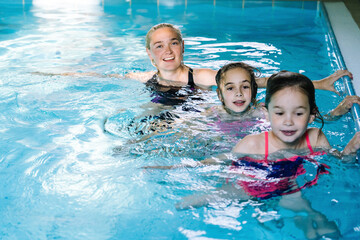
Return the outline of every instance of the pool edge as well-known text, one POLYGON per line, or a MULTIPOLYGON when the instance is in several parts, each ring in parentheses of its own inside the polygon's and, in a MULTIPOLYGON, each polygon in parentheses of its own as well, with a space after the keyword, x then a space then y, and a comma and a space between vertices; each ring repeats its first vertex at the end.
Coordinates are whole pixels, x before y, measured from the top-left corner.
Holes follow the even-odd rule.
POLYGON ((360 30, 343 2, 325 2, 324 4, 332 27, 338 44, 345 63, 348 70, 353 73, 354 77, 353 84, 356 93, 360 93, 360 61, 358 60, 360 55, 360 30))
MULTIPOLYGON (((357 60, 360 55, 360 29, 350 14, 350 13, 343 2, 333 2, 329 3, 324 3, 325 11, 330 23, 329 24, 331 38, 335 38, 334 43, 335 49, 338 53, 338 59, 341 68, 346 69, 353 73, 353 82, 348 77, 344 77, 343 80, 344 85, 347 95, 357 95, 360 91, 360 85, 359 81, 360 71, 360 64, 357 60)), ((360 132, 360 107, 358 104, 354 104, 351 109, 352 116, 355 123, 355 130, 360 132)))

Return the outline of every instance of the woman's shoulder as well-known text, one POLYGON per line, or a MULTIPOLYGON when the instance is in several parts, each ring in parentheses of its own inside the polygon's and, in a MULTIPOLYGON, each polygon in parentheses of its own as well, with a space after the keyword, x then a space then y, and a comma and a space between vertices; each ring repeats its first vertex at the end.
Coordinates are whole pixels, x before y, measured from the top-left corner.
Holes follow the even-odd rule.
POLYGON ((194 68, 193 71, 193 76, 195 84, 198 86, 206 88, 213 86, 216 86, 216 82, 215 78, 217 71, 212 69, 206 68, 194 68))

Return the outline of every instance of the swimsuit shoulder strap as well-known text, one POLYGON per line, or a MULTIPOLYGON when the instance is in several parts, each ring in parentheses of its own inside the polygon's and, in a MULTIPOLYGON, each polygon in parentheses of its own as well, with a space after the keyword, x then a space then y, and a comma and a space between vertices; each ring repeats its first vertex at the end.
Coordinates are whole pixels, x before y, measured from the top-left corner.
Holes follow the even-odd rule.
POLYGON ((268 155, 268 131, 266 131, 265 134, 265 156, 264 160, 267 161, 268 155))
POLYGON ((146 82, 146 86, 154 86, 158 84, 157 81, 157 76, 158 78, 157 73, 156 73, 146 82))
POLYGON ((195 85, 193 77, 193 69, 189 68, 188 75, 188 85, 192 87, 195 87, 195 85))
POLYGON ((314 152, 310 143, 309 134, 308 136, 308 132, 307 130, 305 134, 306 140, 306 142, 311 154, 314 154, 314 152))

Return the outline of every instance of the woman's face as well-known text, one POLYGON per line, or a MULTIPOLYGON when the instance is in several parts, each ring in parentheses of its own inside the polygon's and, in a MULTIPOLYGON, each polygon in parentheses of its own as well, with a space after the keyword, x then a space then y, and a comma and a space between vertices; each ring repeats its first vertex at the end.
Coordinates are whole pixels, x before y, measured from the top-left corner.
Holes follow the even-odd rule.
POLYGON ((183 42, 180 42, 176 33, 174 30, 168 27, 164 27, 156 30, 152 33, 150 43, 150 49, 146 49, 149 57, 151 61, 155 64, 159 71, 173 71, 180 67, 183 57, 182 55, 184 51, 183 46, 183 42))

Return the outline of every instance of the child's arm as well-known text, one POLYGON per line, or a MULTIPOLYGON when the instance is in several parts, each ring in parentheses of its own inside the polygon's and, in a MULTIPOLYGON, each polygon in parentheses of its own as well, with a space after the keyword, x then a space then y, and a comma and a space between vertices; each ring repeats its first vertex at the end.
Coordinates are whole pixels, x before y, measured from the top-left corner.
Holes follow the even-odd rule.
POLYGON ((327 114, 324 115, 324 119, 331 121, 337 119, 348 112, 354 104, 359 104, 360 106, 360 97, 355 95, 353 96, 346 96, 342 101, 336 108, 332 110, 327 114))

